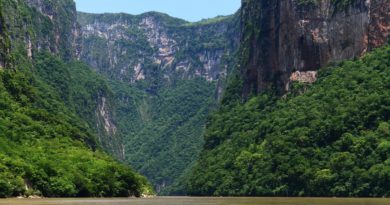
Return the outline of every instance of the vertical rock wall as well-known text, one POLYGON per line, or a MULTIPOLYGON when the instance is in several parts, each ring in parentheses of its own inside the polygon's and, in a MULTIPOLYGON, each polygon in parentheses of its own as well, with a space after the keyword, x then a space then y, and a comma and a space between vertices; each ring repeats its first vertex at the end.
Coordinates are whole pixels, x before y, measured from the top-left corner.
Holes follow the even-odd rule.
POLYGON ((289 88, 291 74, 296 71, 314 71, 332 62, 359 57, 367 51, 384 44, 387 40, 390 19, 389 12, 389 1, 383 0, 354 0, 347 6, 341 6, 332 0, 322 0, 311 3, 303 3, 299 0, 277 0, 273 1, 263 0, 243 0, 242 19, 243 30, 241 71, 244 78, 244 84, 243 97, 247 96, 252 92, 257 93, 273 89, 280 93, 286 92, 289 88))

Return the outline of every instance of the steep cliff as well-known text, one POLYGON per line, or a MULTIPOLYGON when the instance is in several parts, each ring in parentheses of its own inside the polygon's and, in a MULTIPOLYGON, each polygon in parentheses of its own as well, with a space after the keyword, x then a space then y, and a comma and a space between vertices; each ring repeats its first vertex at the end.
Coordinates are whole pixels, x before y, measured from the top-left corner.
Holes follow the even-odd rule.
POLYGON ((278 1, 263 1, 243 0, 242 5, 241 19, 244 36, 242 40, 242 63, 241 72, 244 79, 243 96, 247 96, 251 93, 258 93, 272 89, 279 93, 284 93, 290 89, 290 75, 296 72, 316 71, 320 68, 334 62, 338 62, 345 59, 351 59, 359 57, 371 49, 382 45, 387 41, 390 25, 389 2, 385 0, 355 0, 351 1, 337 0, 305 1, 300 0, 278 1))
POLYGON ((239 37, 236 32, 236 28, 233 16, 216 18, 209 22, 188 23, 183 20, 173 18, 164 14, 151 12, 136 16, 125 14, 106 14, 98 15, 79 13, 79 21, 82 26, 83 38, 83 48, 81 54, 81 59, 113 79, 133 84, 137 81, 156 78, 153 71, 154 67, 158 66, 158 71, 165 81, 174 81, 180 79, 190 79, 201 77, 209 81, 215 81, 226 76, 227 71, 226 58, 232 55, 238 45, 239 37))
POLYGON ((335 0, 243 0, 241 12, 242 37, 239 55, 238 74, 230 81, 219 109, 210 116, 204 136, 205 144, 198 160, 185 180, 188 193, 192 195, 241 196, 350 196, 389 197, 389 190, 389 156, 389 90, 390 76, 389 47, 386 43, 388 36, 390 19, 389 12, 389 1, 335 0))
MULTIPOLYGON (((36 0, 29 0, 25 2, 21 1, 3 1, 2 6, 4 14, 2 17, 4 22, 2 32, 6 32, 1 40, 3 45, 6 46, 3 50, 6 54, 0 59, 1 64, 15 65, 22 64, 22 60, 28 57, 24 63, 28 63, 29 60, 33 60, 43 52, 48 52, 54 55, 59 55, 64 61, 71 61, 79 56, 81 47, 81 36, 80 27, 77 21, 77 14, 75 4, 73 0, 58 1, 36 0)), ((90 127, 98 134, 100 143, 108 150, 112 150, 113 144, 119 143, 111 131, 106 131, 102 123, 114 124, 111 117, 112 113, 99 111, 102 98, 109 98, 110 92, 103 86, 95 92, 99 92, 95 100, 91 100, 89 106, 93 106, 95 110, 87 110, 95 115, 85 115, 86 111, 79 110, 84 108, 78 107, 73 108, 79 113, 84 113, 82 117, 88 122, 90 127)), ((75 104, 69 99, 64 99, 69 106, 73 106, 75 104)), ((49 77, 50 70, 47 70, 48 73, 39 73, 49 77)), ((105 105, 107 107, 111 106, 108 100, 105 105)), ((121 156, 119 151, 114 154, 121 156)), ((58 76, 58 79, 65 76, 58 76)), ((66 82, 62 78, 61 82, 66 82)))
POLYGON ((2 12, 3 12, 3 6, 4 5, 0 4, 1 8, 0 6, 0 68, 3 68, 9 60, 7 59, 10 51, 10 46, 9 37, 7 33, 6 28, 4 16, 2 12))
POLYGON ((113 147, 114 150, 121 150, 127 162, 149 178, 160 193, 177 180, 184 171, 195 161, 203 142, 201 136, 208 113, 215 107, 217 100, 221 97, 228 70, 235 61, 234 56, 239 44, 239 16, 218 17, 195 23, 191 23, 171 17, 165 14, 151 12, 136 16, 125 14, 95 14, 79 13, 78 17, 83 35, 82 48, 80 59, 108 78, 110 86, 113 91, 116 104, 113 117, 116 124, 116 136, 123 139, 122 146, 113 147))
POLYGON ((344 62, 336 66, 319 70, 318 81, 310 86, 298 83, 293 83, 291 92, 283 98, 265 94, 254 96, 245 103, 223 106, 211 116, 205 134, 205 146, 199 159, 189 175, 187 183, 187 190, 190 195, 243 196, 273 196, 350 197, 390 197, 389 187, 390 129, 389 107, 390 103, 390 47, 386 46, 365 55, 362 59, 344 62))
POLYGON ((97 121, 108 122, 107 111, 108 101, 103 100, 110 92, 103 78, 95 73, 86 65, 73 59, 77 56, 78 25, 76 21, 75 5, 73 1, 26 0, 1 0, 0 5, 0 66, 0 108, 0 197, 10 197, 36 195, 56 197, 95 196, 138 196, 149 189, 146 180, 128 167, 119 163, 102 151, 101 144, 97 141, 99 129, 105 130, 104 125, 101 129, 96 125, 97 121), (100 114, 97 118, 95 113, 100 114))
POLYGON ((7 34, 13 43, 12 45, 13 49, 17 49, 18 46, 24 46, 30 59, 34 53, 46 50, 56 54, 60 54, 64 59, 68 60, 77 55, 78 49, 77 42, 79 38, 79 28, 76 19, 77 17, 74 2, 70 0, 62 1, 29 0, 25 2, 15 1, 6 1, 2 2, 3 12, 7 12, 3 16, 4 24, 1 25, 9 32, 7 34))

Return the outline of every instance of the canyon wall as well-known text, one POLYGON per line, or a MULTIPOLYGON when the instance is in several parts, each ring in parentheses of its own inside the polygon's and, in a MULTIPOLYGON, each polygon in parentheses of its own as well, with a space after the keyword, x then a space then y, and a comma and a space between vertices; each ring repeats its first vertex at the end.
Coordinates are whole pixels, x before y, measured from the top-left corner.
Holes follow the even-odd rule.
POLYGON ((214 18, 192 23, 157 12, 151 12, 140 15, 118 14, 95 14, 79 13, 78 18, 82 32, 82 47, 80 59, 88 64, 99 73, 106 77, 114 94, 115 108, 111 110, 116 124, 115 129, 116 136, 122 136, 122 145, 113 146, 112 149, 122 151, 125 161, 149 178, 155 187, 157 192, 161 194, 172 194, 170 188, 197 158, 203 143, 202 135, 208 114, 215 108, 218 101, 221 97, 228 74, 236 61, 235 54, 238 49, 240 38, 238 13, 231 16, 214 18))
POLYGON ((284 93, 289 90, 291 74, 295 72, 316 71, 323 66, 346 59, 358 58, 368 51, 380 46, 386 42, 389 30, 390 16, 389 12, 390 2, 385 0, 354 0, 350 1, 336 0, 307 1, 297 0, 279 0, 275 1, 261 0, 243 0, 242 5, 241 19, 243 32, 241 72, 244 79, 244 85, 243 96, 246 97, 250 94, 274 89, 279 93, 284 93))
MULTIPOLYGON (((80 26, 77 21, 77 12, 74 0, 49 1, 43 0, 19 0, 15 1, 0 1, 0 17, 0 46, 2 47, 0 55, 0 67, 22 67, 26 69, 32 69, 27 65, 30 63, 36 63, 36 57, 44 53, 49 53, 58 57, 67 62, 71 62, 79 57, 81 50, 81 41, 82 39, 80 26), (29 62, 24 62, 25 58, 29 62)), ((119 150, 115 152, 116 145, 120 143, 119 139, 115 137, 114 130, 115 126, 112 118, 111 109, 112 103, 110 100, 104 101, 104 99, 109 98, 109 93, 105 87, 103 85, 97 89, 96 99, 91 100, 95 110, 88 114, 88 119, 84 119, 89 122, 89 126, 98 136, 100 143, 106 150, 111 151, 120 157, 123 152, 119 150), (106 128, 108 124, 111 128, 106 128), (94 116, 91 118, 89 114, 94 116)), ((38 75, 35 70, 31 72, 38 75)), ((43 75, 49 76, 47 72, 43 75)), ((52 73, 49 75, 53 76, 56 74, 52 73)), ((67 76, 62 76, 65 80, 67 76)), ((66 102, 71 106, 71 102, 66 102)), ((50 72, 51 67, 47 69, 50 72)))

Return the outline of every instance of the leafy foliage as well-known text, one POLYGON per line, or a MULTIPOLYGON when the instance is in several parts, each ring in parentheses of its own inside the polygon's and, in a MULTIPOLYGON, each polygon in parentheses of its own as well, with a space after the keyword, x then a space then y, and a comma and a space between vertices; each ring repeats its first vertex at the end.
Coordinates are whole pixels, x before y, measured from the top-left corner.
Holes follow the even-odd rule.
MULTIPOLYGON (((101 76, 100 76, 89 67, 83 63, 78 61, 63 62, 60 58, 54 56, 48 53, 40 53, 34 56, 35 69, 35 73, 37 77, 46 84, 49 85, 49 89, 56 91, 59 95, 53 94, 57 99, 65 103, 67 109, 77 114, 81 119, 85 120, 84 124, 91 129, 91 131, 94 135, 98 135, 100 140, 99 143, 106 150, 112 151, 112 144, 116 142, 111 136, 110 140, 104 138, 105 136, 103 128, 95 125, 99 117, 96 113, 100 106, 99 101, 102 97, 108 98, 113 95, 105 79, 101 76)), ((114 151, 111 153, 116 154, 114 151)))
MULTIPOLYGON (((203 79, 206 74, 215 78, 224 68, 233 63, 233 52, 236 41, 232 36, 237 36, 239 22, 239 15, 209 19, 196 23, 190 23, 159 13, 151 12, 136 16, 125 14, 90 14, 82 13, 78 14, 80 24, 85 26, 92 24, 97 30, 112 25, 110 31, 102 30, 109 33, 110 39, 106 39, 94 34, 84 36, 83 42, 84 48, 80 58, 93 67, 101 74, 109 79, 108 85, 113 92, 114 104, 112 108, 119 138, 123 139, 124 148, 125 161, 150 179, 159 194, 169 194, 171 185, 189 168, 196 159, 200 151, 203 141, 201 137, 208 114, 215 106, 217 101, 215 95, 216 87, 222 87, 225 75, 221 73, 219 85, 215 82, 211 83, 203 79), (158 50, 160 46, 152 46, 150 42, 156 37, 152 28, 159 33, 157 42, 163 45, 166 40, 173 48, 158 50), (220 63, 220 68, 206 68, 206 63, 211 65, 220 63), (161 59, 165 56, 161 64, 155 59, 161 59), (149 29, 151 22, 156 24, 149 29), (121 33, 120 37, 114 33, 121 33), (161 55, 162 50, 166 54, 161 55)), ((176 186, 175 193, 180 188, 176 186)))
POLYGON ((54 97, 57 93, 25 71, 13 71, 8 69, 0 71, 0 104, 1 108, 0 115, 0 185, 0 197, 4 197, 35 194, 40 194, 47 196, 67 197, 72 196, 120 196, 139 195, 145 191, 146 180, 125 166, 113 160, 101 151, 95 149, 96 143, 93 136, 89 130, 79 118, 67 109, 63 103, 54 97), (30 190, 24 189, 25 185, 29 186, 30 190), (90 147, 85 146, 86 142, 90 147))
POLYGON ((177 180, 184 171, 196 160, 201 148, 203 142, 200 138, 204 129, 204 126, 207 115, 215 106, 214 93, 212 83, 206 81, 202 79, 195 79, 193 80, 180 81, 173 85, 158 89, 156 95, 151 95, 140 91, 133 87, 116 82, 111 82, 112 90, 115 90, 115 96, 117 100, 115 117, 118 122, 118 130, 125 138, 126 161, 130 162, 131 166, 138 170, 150 180, 154 185, 159 194, 169 194, 165 189, 177 180))
POLYGON ((132 196, 139 196, 144 193, 152 192, 150 187, 145 179, 126 166, 113 159, 103 152, 96 138, 95 113, 97 109, 97 99, 99 95, 109 95, 108 88, 104 80, 95 73, 91 71, 89 67, 77 61, 72 61, 73 51, 72 45, 73 41, 72 31, 75 21, 74 4, 73 0, 59 1, 44 0, 42 11, 35 8, 43 5, 35 5, 36 1, 6 0, 0 2, 0 57, 1 66, 0 71, 0 197, 39 195, 54 197, 68 197, 83 196, 87 197, 132 196), (48 12, 53 14, 52 19, 40 12, 48 12))
POLYGON ((338 66, 321 70, 318 81, 307 88, 306 93, 294 92, 282 100, 266 94, 254 97, 244 104, 238 103, 234 106, 222 106, 219 111, 213 114, 207 125, 204 150, 196 165, 189 176, 187 186, 190 195, 220 195, 293 196, 390 196, 390 145, 390 46, 372 52, 359 60, 343 62, 338 66))

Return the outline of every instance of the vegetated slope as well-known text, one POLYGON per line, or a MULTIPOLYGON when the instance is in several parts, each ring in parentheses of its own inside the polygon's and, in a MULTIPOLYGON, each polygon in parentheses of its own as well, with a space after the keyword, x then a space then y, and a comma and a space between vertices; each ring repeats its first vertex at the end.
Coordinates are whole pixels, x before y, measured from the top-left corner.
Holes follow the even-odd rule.
POLYGON ((318 81, 312 85, 294 83, 290 94, 283 98, 265 94, 254 96, 245 103, 232 103, 221 107, 218 111, 213 114, 206 130, 204 151, 191 173, 188 183, 188 192, 193 195, 240 195, 275 196, 390 196, 390 58, 390 47, 386 46, 370 53, 361 59, 343 62, 338 65, 320 70, 318 81))
POLYGON ((95 97, 101 93, 109 92, 102 78, 92 71, 85 65, 76 61, 72 61, 75 49, 73 45, 75 37, 73 33, 75 6, 73 1, 42 1, 38 0, 20 1, 2 0, 0 4, 1 34, 0 99, 0 197, 7 197, 38 194, 51 197, 96 196, 137 196, 150 191, 147 181, 128 167, 111 158, 101 150, 95 134, 97 128, 90 126, 91 122, 86 120, 89 116, 94 115, 98 103, 95 97), (62 23, 56 21, 60 19, 62 23))
POLYGON ((213 85, 201 79, 190 81, 182 81, 174 87, 166 88, 160 91, 162 93, 157 97, 150 97, 148 104, 142 106, 150 106, 147 114, 150 118, 146 121, 138 134, 131 139, 133 143, 127 145, 126 150, 130 153, 127 159, 135 168, 155 182, 161 184, 161 186, 168 186, 179 178, 182 174, 197 158, 203 144, 203 140, 199 139, 203 132, 205 123, 209 112, 215 108, 214 90, 210 89, 213 85))
MULTIPOLYGON (((2 109, 0 115, 1 125, 0 180, 0 196, 5 197, 36 194, 54 197, 89 196, 127 196, 134 195, 138 196, 146 191, 147 185, 146 179, 137 174, 129 168, 112 159, 99 148, 95 137, 85 121, 75 114, 61 99, 63 92, 58 92, 29 71, 16 66, 16 70, 7 68, 1 70, 0 99, 2 109)), ((69 63, 65 69, 61 69, 62 72, 77 71, 77 72, 85 70, 87 66, 81 66, 77 63, 73 64, 69 63)), ((89 90, 91 93, 65 96, 81 99, 87 101, 94 90, 89 90)), ((57 59, 54 64, 50 63, 43 65, 41 61, 39 66, 52 68, 64 63, 57 59)), ((77 87, 62 85, 63 87, 73 93, 78 93, 77 87)), ((77 84, 86 76, 82 76, 81 80, 76 78, 69 82, 77 84)), ((89 85, 99 87, 99 83, 89 85)), ((86 108, 83 104, 80 109, 86 108)))
POLYGON ((210 89, 213 84, 202 79, 195 79, 190 81, 180 81, 174 86, 158 89, 158 95, 150 95, 137 89, 118 82, 111 82, 111 89, 116 91, 114 93, 116 99, 121 99, 116 102, 115 118, 119 123, 117 124, 118 134, 122 135, 124 139, 124 146, 126 161, 133 167, 149 178, 155 185, 161 194, 169 194, 166 192, 162 192, 163 186, 168 186, 174 181, 197 159, 197 155, 201 149, 203 142, 200 138, 203 132, 206 116, 215 107, 214 90, 210 89), (161 184, 160 190, 157 184, 161 184))
POLYGON ((389 180, 387 171, 381 172, 388 169, 388 138, 386 131, 388 124, 388 94, 389 52, 388 47, 376 51, 364 58, 353 62, 348 61, 333 68, 324 69, 319 72, 320 68, 345 60, 358 58, 375 48, 383 46, 388 40, 390 25, 389 2, 380 0, 367 1, 361 0, 346 1, 340 0, 322 1, 243 0, 241 11, 241 21, 242 29, 237 74, 232 76, 223 98, 221 107, 211 118, 207 125, 204 150, 194 169, 187 176, 187 191, 193 195, 241 195, 294 196, 389 196, 389 180))
POLYGON ((189 23, 183 20, 173 18, 165 14, 152 12, 136 16, 125 14, 103 14, 99 15, 82 13, 78 15, 83 35, 81 59, 109 79, 109 86, 113 92, 116 105, 112 109, 114 119, 117 129, 116 135, 123 140, 123 145, 116 148, 124 151, 119 157, 124 159, 133 167, 149 178, 155 187, 159 194, 171 194, 170 186, 189 168, 196 159, 203 143, 202 136, 205 122, 208 114, 215 106, 221 95, 228 69, 234 62, 234 54, 238 45, 239 36, 238 27, 239 19, 238 15, 205 20, 197 23, 189 23))

